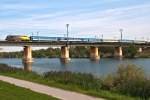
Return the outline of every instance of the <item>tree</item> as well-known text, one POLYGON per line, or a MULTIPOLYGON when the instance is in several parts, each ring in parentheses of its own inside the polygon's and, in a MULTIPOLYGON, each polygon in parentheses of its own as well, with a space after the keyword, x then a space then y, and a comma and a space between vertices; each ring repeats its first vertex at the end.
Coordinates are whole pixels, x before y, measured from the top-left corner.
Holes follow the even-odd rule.
POLYGON ((130 58, 134 58, 137 53, 137 49, 134 45, 130 45, 129 47, 124 49, 124 52, 125 56, 130 58))

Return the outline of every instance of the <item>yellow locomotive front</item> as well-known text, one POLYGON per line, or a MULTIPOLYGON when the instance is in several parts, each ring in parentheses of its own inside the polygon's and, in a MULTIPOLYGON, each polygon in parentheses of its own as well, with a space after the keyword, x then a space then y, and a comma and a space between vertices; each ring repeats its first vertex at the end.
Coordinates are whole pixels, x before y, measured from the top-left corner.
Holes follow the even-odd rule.
POLYGON ((5 40, 8 41, 30 41, 30 37, 26 36, 14 35, 8 35, 5 40))
POLYGON ((30 37, 26 36, 21 36, 19 37, 21 41, 30 41, 30 37))

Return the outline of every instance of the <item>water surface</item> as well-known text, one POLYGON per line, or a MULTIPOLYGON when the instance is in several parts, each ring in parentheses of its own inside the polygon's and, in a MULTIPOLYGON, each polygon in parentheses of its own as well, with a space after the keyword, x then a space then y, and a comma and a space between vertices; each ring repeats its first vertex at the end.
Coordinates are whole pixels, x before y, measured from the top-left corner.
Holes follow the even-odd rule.
MULTIPOLYGON (((147 75, 150 75, 150 59, 148 58, 129 59, 123 59, 123 60, 108 58, 103 58, 99 60, 101 61, 96 62, 89 60, 91 59, 76 58, 72 58, 70 62, 67 64, 62 63, 59 58, 44 58, 40 59, 34 59, 34 61, 32 65, 32 70, 41 74, 42 73, 50 71, 69 71, 74 72, 89 73, 96 76, 104 76, 109 74, 115 72, 120 64, 135 64, 143 69, 147 75)), ((0 60, 0 64, 1 63, 7 64, 13 67, 23 68, 22 59, 18 59, 14 58, 8 59, 1 58, 0 60)))

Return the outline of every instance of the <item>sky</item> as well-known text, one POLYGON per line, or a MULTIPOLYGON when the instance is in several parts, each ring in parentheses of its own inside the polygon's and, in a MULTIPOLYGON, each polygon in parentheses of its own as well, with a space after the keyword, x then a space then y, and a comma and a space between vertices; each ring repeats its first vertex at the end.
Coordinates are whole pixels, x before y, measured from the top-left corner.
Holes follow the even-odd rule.
POLYGON ((3 40, 8 35, 26 35, 30 36, 33 35, 37 35, 37 31, 40 36, 65 36, 66 32, 66 24, 69 24, 69 37, 94 37, 101 38, 102 34, 104 38, 119 39, 120 35, 119 29, 123 29, 123 39, 144 39, 148 40, 150 37, 150 0, 0 0, 0 35, 1 35, 0 39, 3 40))

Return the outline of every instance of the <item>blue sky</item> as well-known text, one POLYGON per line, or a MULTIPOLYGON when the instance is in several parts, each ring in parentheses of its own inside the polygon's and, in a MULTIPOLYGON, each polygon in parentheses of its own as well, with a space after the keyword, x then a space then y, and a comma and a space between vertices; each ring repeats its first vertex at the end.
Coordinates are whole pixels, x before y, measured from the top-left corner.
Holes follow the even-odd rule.
POLYGON ((104 38, 116 38, 116 39, 120 37, 119 28, 123 28, 124 38, 133 39, 135 38, 140 39, 146 39, 150 37, 150 0, 0 0, 0 33, 1 37, 0 39, 4 39, 8 34, 20 34, 32 35, 32 31, 36 36, 36 32, 43 36, 62 36, 66 33, 65 28, 65 24, 70 23, 70 36, 75 37, 101 37, 102 33, 104 36, 104 38))
POLYGON ((0 3, 0 23, 0 32, 4 37, 9 34, 22 34, 31 35, 32 31, 35 35, 38 30, 40 33, 40 35, 50 35, 48 36, 57 35, 55 36, 62 35, 62 37, 65 33, 65 24, 68 23, 70 24, 70 36, 79 36, 86 37, 84 36, 95 37, 95 36, 100 37, 102 33, 106 38, 119 38, 119 28, 123 28, 124 30, 124 38, 132 37, 137 36, 137 38, 141 38, 146 37, 150 34, 150 1, 148 0, 1 0, 0 3))

